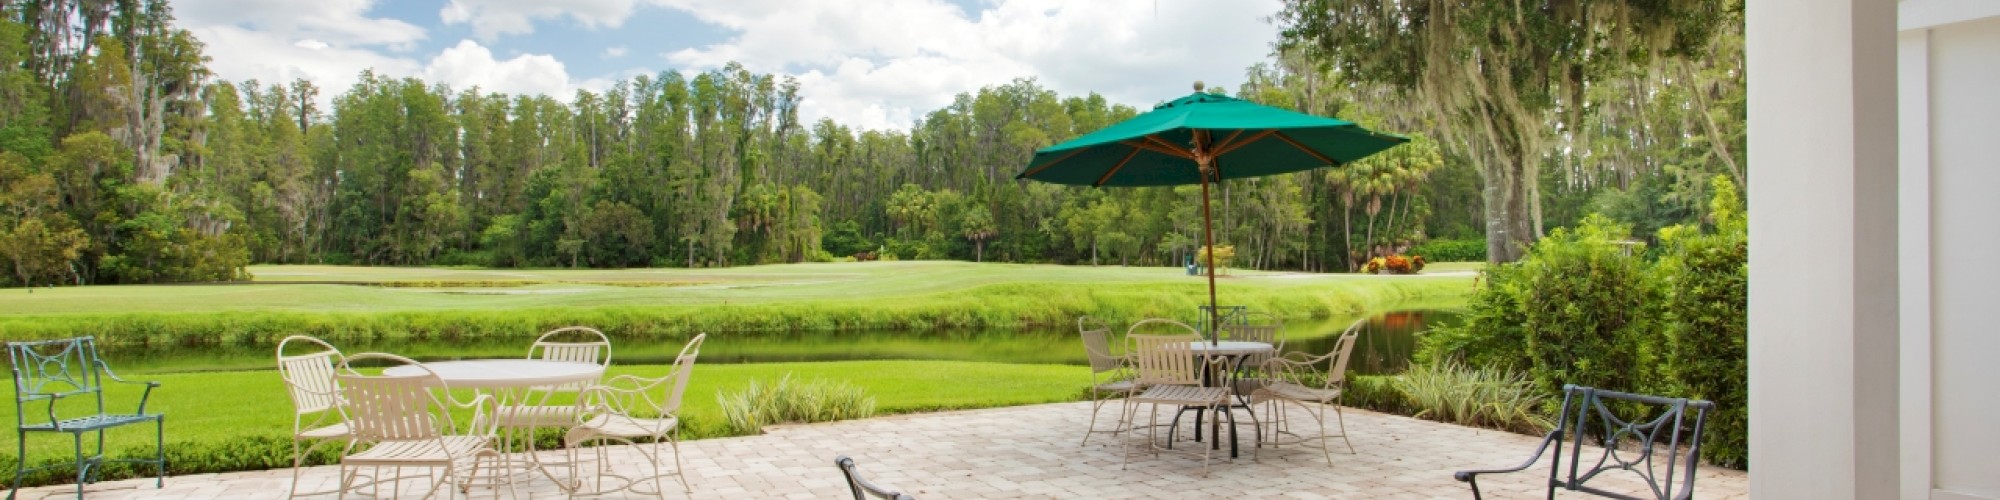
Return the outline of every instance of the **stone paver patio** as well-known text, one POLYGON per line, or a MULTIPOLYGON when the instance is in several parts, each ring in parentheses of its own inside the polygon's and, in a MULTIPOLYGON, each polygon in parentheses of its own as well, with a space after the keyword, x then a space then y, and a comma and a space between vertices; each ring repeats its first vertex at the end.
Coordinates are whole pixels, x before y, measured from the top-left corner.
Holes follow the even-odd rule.
MULTIPOLYGON (((1347 455, 1336 439, 1331 468, 1317 449, 1294 447, 1264 450, 1255 462, 1246 446, 1242 458, 1230 460, 1222 449, 1209 477, 1202 477, 1199 457, 1140 455, 1123 471, 1118 439, 1100 433, 1086 447, 1078 444, 1089 410, 1088 403, 1062 403, 995 409, 892 416, 855 421, 774 427, 760 436, 690 441, 681 446, 694 498, 843 498, 845 485, 832 459, 841 454, 852 456, 869 479, 922 498, 1178 498, 1205 496, 1256 498, 1470 498, 1467 488, 1451 478, 1453 470, 1510 466, 1525 458, 1539 439, 1510 433, 1456 426, 1360 410, 1347 409, 1347 425, 1356 453, 1347 455)), ((165 489, 154 489, 150 479, 98 483, 86 488, 89 498, 208 499, 284 498, 290 482, 290 470, 168 477, 165 489)), ((1538 498, 1548 470, 1545 462, 1530 471, 1481 480, 1489 498, 1538 498)), ((1704 467, 1698 471, 1697 490, 1703 498, 1744 498, 1749 480, 1743 471, 1704 467)), ((541 478, 516 491, 520 498, 554 498, 562 496, 551 481, 541 478)), ((316 467, 306 471, 306 489, 323 489, 335 482, 336 467, 316 467)), ((21 498, 65 498, 73 494, 73 486, 23 489, 21 498)), ((644 466, 637 454, 618 449, 611 460, 633 472, 644 466)), ((405 484, 405 496, 416 497, 409 490, 429 487, 421 480, 405 484)), ((1639 481, 1622 481, 1609 484, 1642 492, 1639 481)), ((679 496, 677 486, 669 482, 670 497, 679 496)), ((475 488, 475 498, 488 493, 475 488)))

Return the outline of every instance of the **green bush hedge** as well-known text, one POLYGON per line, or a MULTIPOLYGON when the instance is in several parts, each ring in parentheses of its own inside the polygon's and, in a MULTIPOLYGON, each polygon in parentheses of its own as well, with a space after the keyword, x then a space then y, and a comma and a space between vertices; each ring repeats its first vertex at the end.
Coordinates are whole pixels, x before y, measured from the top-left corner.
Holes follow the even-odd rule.
POLYGON ((1430 262, 1482 262, 1487 260, 1487 242, 1483 239, 1475 239, 1453 240, 1437 239, 1424 242, 1408 250, 1403 254, 1421 256, 1430 262))
POLYGON ((1725 178, 1718 178, 1711 213, 1714 231, 1684 225, 1662 230, 1656 263, 1620 250, 1617 242, 1625 239, 1628 228, 1600 216, 1590 216, 1574 231, 1558 231, 1539 242, 1519 263, 1488 267, 1486 284, 1471 301, 1464 327, 1436 329, 1422 338, 1418 358, 1435 363, 1456 358, 1476 367, 1525 368, 1542 395, 1555 395, 1565 383, 1710 400, 1717 404, 1704 431, 1703 457, 1717 465, 1747 468, 1747 228, 1734 186, 1725 178))

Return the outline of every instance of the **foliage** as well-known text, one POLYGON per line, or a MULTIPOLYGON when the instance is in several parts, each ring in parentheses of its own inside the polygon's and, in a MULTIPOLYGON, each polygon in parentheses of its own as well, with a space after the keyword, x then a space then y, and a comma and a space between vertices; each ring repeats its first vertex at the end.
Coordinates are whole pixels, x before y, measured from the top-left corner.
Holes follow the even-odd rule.
MULTIPOLYGON (((1234 246, 1226 245, 1218 245, 1213 250, 1213 262, 1219 274, 1231 268, 1233 264, 1236 254, 1234 246)), ((1196 251, 1194 258, 1197 266, 1206 266, 1209 262, 1210 251, 1206 247, 1196 251)))
POLYGON ((1711 181, 1715 194, 1709 211, 1715 218, 1714 231, 1705 233, 1695 226, 1677 226, 1660 231, 1664 248, 1652 274, 1660 289, 1659 311, 1665 343, 1663 355, 1665 376, 1674 394, 1714 401, 1717 408, 1710 413, 1704 438, 1704 458, 1723 466, 1742 467, 1748 464, 1747 305, 1748 270, 1747 223, 1732 181, 1719 175, 1711 181))
POLYGON ((1483 287, 1476 290, 1463 314, 1464 322, 1456 326, 1448 325, 1432 328, 1421 337, 1415 359, 1436 364, 1457 359, 1472 367, 1498 367, 1506 369, 1525 369, 1528 365, 1525 345, 1527 335, 1524 309, 1519 303, 1520 297, 1513 292, 1524 278, 1524 267, 1517 264, 1489 265, 1480 271, 1483 287))
POLYGON ((1429 261, 1440 262, 1471 262, 1478 261, 1482 262, 1486 260, 1486 243, 1483 239, 1455 240, 1433 239, 1409 249, 1406 253, 1410 255, 1421 256, 1429 261))
POLYGON ((1630 229, 1600 216, 1590 216, 1575 230, 1559 229, 1537 244, 1520 264, 1519 280, 1510 282, 1505 292, 1516 296, 1514 303, 1521 309, 1529 371, 1544 394, 1559 394, 1563 383, 1612 388, 1639 388, 1649 374, 1644 372, 1649 356, 1640 346, 1651 343, 1656 325, 1648 306, 1654 302, 1644 262, 1619 247, 1630 229))
POLYGON ((843 382, 833 382, 821 379, 804 382, 793 382, 792 374, 788 373, 775 382, 767 384, 753 379, 741 392, 717 394, 717 404, 723 414, 725 431, 733 435, 749 435, 760 434, 764 426, 785 423, 809 423, 864 418, 874 415, 876 400, 862 389, 843 382))
POLYGON ((1547 431, 1554 423, 1542 413, 1544 395, 1533 381, 1524 374, 1510 372, 1494 366, 1473 368, 1456 361, 1413 364, 1409 369, 1393 378, 1393 385, 1404 395, 1404 400, 1416 417, 1462 425, 1495 428, 1533 434, 1547 431))
MULTIPOLYGON (((1557 148, 1557 142, 1578 138, 1573 127, 1604 105, 1587 93, 1631 68, 1647 68, 1657 61, 1677 57, 1702 57, 1736 9, 1713 0, 1623 1, 1555 4, 1508 2, 1380 2, 1368 0, 1289 0, 1275 19, 1281 28, 1280 53, 1298 53, 1359 84, 1414 98, 1409 123, 1423 123, 1451 152, 1481 166, 1490 260, 1512 262, 1543 232, 1539 188, 1541 159, 1553 152, 1581 151, 1585 148, 1557 148)), ((1627 100, 1654 101, 1649 93, 1624 93, 1627 100)), ((1660 101, 1679 106, 1682 100, 1660 101)))

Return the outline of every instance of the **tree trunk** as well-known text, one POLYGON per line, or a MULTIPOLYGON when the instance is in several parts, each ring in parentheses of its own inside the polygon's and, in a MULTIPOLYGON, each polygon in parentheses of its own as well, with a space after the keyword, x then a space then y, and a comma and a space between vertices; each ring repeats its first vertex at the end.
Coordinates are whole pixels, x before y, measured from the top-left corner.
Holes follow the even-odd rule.
POLYGON ((1490 161, 1481 170, 1484 183, 1484 209, 1487 227, 1488 264, 1495 264, 1513 262, 1524 256, 1526 248, 1535 240, 1536 234, 1530 206, 1534 203, 1528 182, 1522 180, 1519 166, 1506 161, 1490 161))

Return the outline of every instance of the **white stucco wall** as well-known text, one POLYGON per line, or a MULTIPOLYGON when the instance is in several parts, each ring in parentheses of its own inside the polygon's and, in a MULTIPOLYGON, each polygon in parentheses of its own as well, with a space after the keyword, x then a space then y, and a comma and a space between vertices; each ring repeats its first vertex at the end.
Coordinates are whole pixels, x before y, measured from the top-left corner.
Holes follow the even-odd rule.
POLYGON ((2000 499, 2000 377, 2000 271, 2000 18, 1995 9, 1939 17, 1957 2, 1906 2, 1899 44, 1902 118, 1922 117, 1925 122, 1902 125, 1902 182, 1922 182, 1904 189, 1902 249, 1927 249, 1928 269, 1903 269, 1905 291, 1928 296, 1927 310, 1910 310, 1915 295, 1906 296, 1904 314, 1903 329, 1904 347, 1928 347, 1920 352, 1905 353, 1904 360, 1924 363, 1904 370, 1904 391, 1920 390, 1905 397, 1904 419, 1924 413, 1925 421, 1907 422, 1903 497, 1954 499, 2000 499), (1908 228, 1913 215, 1927 217, 1928 228, 1908 228), (1929 18, 1912 16, 1910 3, 1926 7, 1929 18), (1910 28, 1911 18, 1928 19, 1923 26, 1910 28), (1927 461, 1928 471, 1907 466, 1927 461), (1908 286, 1924 284, 1925 290, 1907 290, 1908 286))
POLYGON ((1898 397, 1897 186, 1896 2, 1888 0, 1760 0, 1746 3, 1749 120, 1750 286, 1749 346, 1751 497, 1779 499, 1882 499, 1899 495, 1898 397))

